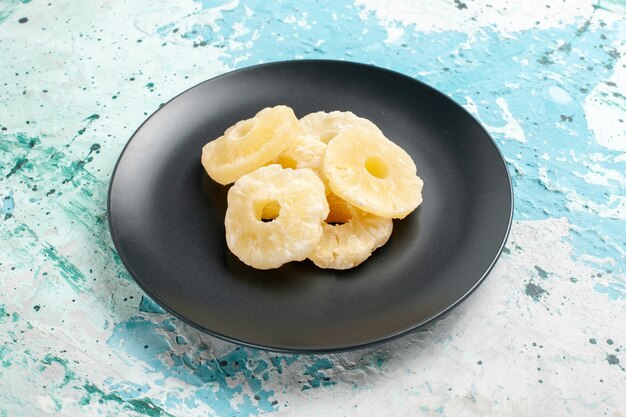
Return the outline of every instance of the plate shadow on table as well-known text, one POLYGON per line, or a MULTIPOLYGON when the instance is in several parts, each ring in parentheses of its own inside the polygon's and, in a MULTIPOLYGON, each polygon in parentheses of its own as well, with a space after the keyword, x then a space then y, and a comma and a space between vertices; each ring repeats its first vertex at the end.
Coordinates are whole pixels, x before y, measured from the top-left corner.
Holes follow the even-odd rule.
MULTIPOLYGON (((167 345, 168 349, 142 359, 150 367, 159 362, 170 368, 159 372, 174 378, 182 378, 186 372, 195 373, 194 368, 190 368, 178 362, 172 362, 170 358, 187 356, 197 366, 204 366, 215 371, 213 377, 226 381, 236 378, 238 382, 250 396, 255 395, 249 387, 256 385, 261 375, 254 370, 260 362, 268 365, 269 377, 263 383, 264 389, 283 389, 301 391, 305 385, 311 388, 310 382, 321 377, 330 385, 371 386, 376 380, 388 378, 387 373, 399 369, 405 369, 408 364, 420 363, 425 367, 439 366, 431 360, 441 352, 441 343, 458 332, 457 327, 462 318, 461 307, 419 329, 387 342, 364 348, 336 353, 290 354, 247 347, 225 341, 202 332, 167 313, 156 315, 137 312, 147 321, 155 324, 156 334, 165 341, 161 346, 167 345), (231 362, 233 358, 247 358, 251 360, 240 364, 244 368, 233 371, 231 362), (310 367, 314 367, 322 365, 316 376, 303 374, 310 367), (178 343, 180 339, 188 341, 183 346, 178 343)), ((189 385, 189 389, 196 389, 197 385, 189 385)), ((143 346, 144 341, 136 341, 143 346)), ((128 318, 118 317, 122 321, 128 318)))

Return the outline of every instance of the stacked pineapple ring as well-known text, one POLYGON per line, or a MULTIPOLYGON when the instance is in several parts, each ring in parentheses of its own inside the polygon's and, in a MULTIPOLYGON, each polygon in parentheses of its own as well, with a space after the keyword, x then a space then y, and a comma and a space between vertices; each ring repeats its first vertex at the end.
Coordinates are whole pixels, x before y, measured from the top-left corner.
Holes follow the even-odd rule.
POLYGON ((423 181, 417 176, 415 164, 405 151, 385 137, 375 124, 350 112, 312 113, 299 120, 287 105, 263 109, 252 118, 240 122, 225 131, 224 135, 206 144, 202 152, 202 164, 211 178, 223 185, 235 183, 228 192, 228 206, 225 218, 226 240, 230 251, 247 265, 260 269, 276 268, 287 262, 310 259, 320 268, 347 269, 357 266, 370 256, 373 251, 387 242, 393 229, 392 219, 405 217, 421 204, 423 181))

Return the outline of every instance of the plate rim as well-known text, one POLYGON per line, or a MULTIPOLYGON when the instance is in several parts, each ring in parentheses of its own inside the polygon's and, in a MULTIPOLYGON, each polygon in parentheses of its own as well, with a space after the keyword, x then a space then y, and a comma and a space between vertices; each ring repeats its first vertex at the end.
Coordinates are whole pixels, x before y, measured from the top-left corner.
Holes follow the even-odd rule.
POLYGON ((484 281, 493 269, 500 257, 508 239, 513 222, 515 201, 513 183, 503 153, 494 139, 483 125, 475 116, 445 93, 420 80, 398 71, 372 64, 346 60, 324 59, 294 59, 265 62, 225 72, 200 82, 188 88, 171 98, 161 105, 141 123, 129 138, 120 153, 112 171, 107 192, 107 202, 106 207, 108 228, 116 253, 126 270, 143 292, 168 312, 183 322, 200 331, 228 342, 251 348, 280 353, 297 354, 317 354, 334 353, 358 350, 386 343, 416 331, 450 312, 468 298, 484 281), (113 226, 111 211, 111 199, 114 181, 120 164, 131 142, 142 128, 160 111, 173 101, 195 88, 223 77, 246 71, 288 64, 305 64, 320 63, 350 65, 385 72, 396 77, 403 78, 410 82, 417 83, 442 97, 453 106, 462 110, 486 135, 495 149, 503 166, 509 190, 510 208, 505 232, 498 249, 486 270, 466 292, 444 309, 407 328, 374 340, 339 347, 315 349, 265 345, 238 339, 207 328, 179 314, 167 305, 149 289, 145 285, 135 274, 122 251, 113 226))

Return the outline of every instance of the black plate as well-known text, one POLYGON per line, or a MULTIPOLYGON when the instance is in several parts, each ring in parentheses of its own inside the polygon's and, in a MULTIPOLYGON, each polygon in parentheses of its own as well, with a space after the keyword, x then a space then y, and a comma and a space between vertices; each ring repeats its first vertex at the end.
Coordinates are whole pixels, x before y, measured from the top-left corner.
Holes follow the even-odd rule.
POLYGON ((495 263, 507 238, 512 216, 512 188, 504 160, 490 136, 470 114, 442 93, 407 76, 374 66, 338 61, 291 61, 259 65, 228 73, 195 86, 175 98, 152 115, 133 135, 116 165, 109 191, 109 225, 115 246, 125 266, 140 286, 154 299, 179 318, 211 334, 246 345, 290 352, 313 352, 351 349, 386 340, 421 326, 457 305, 479 285, 495 263), (318 269, 309 261, 288 264, 276 270, 260 271, 245 266, 227 250, 223 223, 227 189, 209 180, 200 164, 201 147, 237 121, 253 116, 259 109, 279 104, 291 106, 299 117, 315 111, 349 110, 376 123, 392 139, 411 155, 425 184, 422 205, 403 221, 394 221, 394 230, 389 242, 358 268, 344 272, 318 269))

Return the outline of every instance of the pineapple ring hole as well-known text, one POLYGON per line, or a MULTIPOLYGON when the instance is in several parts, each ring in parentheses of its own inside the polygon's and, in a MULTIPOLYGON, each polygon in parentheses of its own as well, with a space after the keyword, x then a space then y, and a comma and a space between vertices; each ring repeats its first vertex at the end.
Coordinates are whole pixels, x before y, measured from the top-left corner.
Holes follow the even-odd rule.
POLYGON ((277 162, 284 168, 286 169, 290 168, 292 169, 296 169, 297 167, 297 163, 295 159, 289 156, 285 155, 280 155, 277 162))
POLYGON ((325 143, 327 143, 337 135, 337 132, 335 131, 324 131, 320 136, 320 140, 325 143))
POLYGON ((238 138, 244 137, 246 135, 253 129, 256 123, 251 119, 243 122, 232 131, 232 133, 233 137, 238 138))
POLYGON ((279 217, 280 213, 281 206, 279 202, 275 200, 266 200, 262 201, 258 201, 254 203, 255 213, 257 220, 267 223, 274 221, 275 219, 279 217))
POLYGON ((373 176, 380 179, 385 179, 389 174, 389 170, 386 162, 381 158, 375 155, 371 155, 366 158, 365 163, 365 167, 368 173, 373 176))
POLYGON ((324 221, 328 224, 334 226, 341 225, 347 223, 351 220, 353 216, 352 211, 348 208, 347 204, 343 204, 331 202, 329 202, 329 213, 327 217, 324 221))

